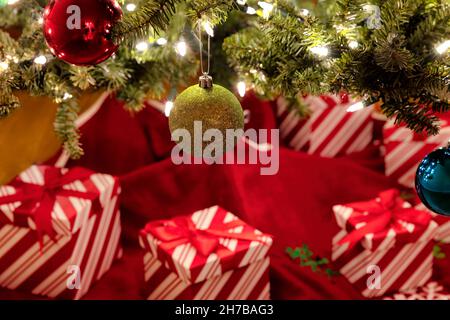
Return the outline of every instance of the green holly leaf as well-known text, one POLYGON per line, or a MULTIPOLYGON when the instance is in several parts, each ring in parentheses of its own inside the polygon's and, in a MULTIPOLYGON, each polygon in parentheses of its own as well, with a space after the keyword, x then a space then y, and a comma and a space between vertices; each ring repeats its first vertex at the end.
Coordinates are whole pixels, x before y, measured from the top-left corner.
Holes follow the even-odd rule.
POLYGON ((286 250, 286 251, 291 258, 294 259, 299 258, 301 253, 301 250, 298 248, 294 249, 289 247, 286 250))
POLYGON ((309 245, 303 244, 303 247, 302 245, 303 250, 302 250, 304 255, 308 258, 312 257, 313 255, 313 253, 308 246, 309 245))
POLYGON ((305 266, 311 266, 316 265, 318 264, 314 261, 310 260, 306 261, 304 261, 303 264, 305 266))
POLYGON ((300 247, 293 248, 289 247, 286 248, 286 253, 290 256, 292 260, 299 258, 299 265, 302 267, 309 267, 312 272, 319 273, 323 272, 329 277, 333 276, 340 273, 335 271, 330 268, 322 269, 322 266, 326 266, 330 263, 328 259, 323 257, 315 256, 313 252, 308 245, 304 244, 300 247))

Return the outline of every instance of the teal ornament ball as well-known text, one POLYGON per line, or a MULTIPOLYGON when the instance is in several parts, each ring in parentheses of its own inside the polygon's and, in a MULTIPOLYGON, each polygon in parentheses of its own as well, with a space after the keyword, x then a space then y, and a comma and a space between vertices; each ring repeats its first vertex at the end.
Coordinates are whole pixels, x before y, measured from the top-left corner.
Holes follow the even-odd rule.
POLYGON ((445 148, 441 148, 434 151, 424 158, 418 168, 416 175, 416 189, 419 196, 424 205, 432 211, 442 215, 450 216, 450 147, 445 148))

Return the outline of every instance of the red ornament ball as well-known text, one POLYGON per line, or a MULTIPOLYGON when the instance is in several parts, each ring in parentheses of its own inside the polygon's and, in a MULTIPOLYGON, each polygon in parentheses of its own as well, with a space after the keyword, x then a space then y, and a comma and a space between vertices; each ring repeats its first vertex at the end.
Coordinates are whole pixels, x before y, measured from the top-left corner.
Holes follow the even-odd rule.
POLYGON ((67 62, 75 65, 84 66, 95 65, 106 60, 115 53, 118 47, 110 38, 111 29, 116 22, 122 18, 122 11, 120 6, 116 0, 52 0, 45 9, 44 14, 44 32, 47 43, 52 53, 59 58, 67 62))

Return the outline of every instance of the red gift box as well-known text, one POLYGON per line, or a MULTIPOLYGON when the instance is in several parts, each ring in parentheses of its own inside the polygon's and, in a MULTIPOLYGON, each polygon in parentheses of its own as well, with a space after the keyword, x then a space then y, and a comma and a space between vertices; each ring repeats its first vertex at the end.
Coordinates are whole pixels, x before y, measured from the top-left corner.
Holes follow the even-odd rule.
POLYGON ((300 118, 295 110, 288 110, 287 104, 284 98, 279 98, 277 102, 277 115, 278 115, 281 137, 289 146, 295 150, 330 158, 364 150, 373 140, 374 121, 372 117, 372 107, 368 107, 350 113, 347 109, 358 101, 351 101, 348 96, 344 94, 340 96, 324 95, 319 97, 313 96, 307 96, 303 98, 303 102, 308 106, 311 111, 311 115, 305 119, 300 118))
POLYGON ((438 225, 438 228, 436 232, 435 239, 436 241, 446 243, 450 243, 450 217, 438 214, 435 213, 431 211, 422 203, 419 204, 415 206, 416 209, 425 211, 429 212, 433 219, 438 225))
POLYGON ((450 120, 447 118, 440 121, 441 128, 440 133, 435 136, 428 136, 425 134, 418 134, 414 132, 402 125, 398 126, 392 120, 386 123, 383 130, 383 135, 385 150, 385 174, 396 179, 400 184, 406 187, 413 188, 415 184, 415 177, 418 166, 424 157, 439 147, 445 147, 450 139, 450 120))
POLYGON ((393 291, 401 291, 411 289, 425 284, 432 275, 433 253, 433 239, 437 230, 437 225, 431 218, 428 212, 415 209, 407 202, 401 199, 397 190, 392 189, 380 193, 378 198, 368 201, 334 206, 333 209, 337 223, 343 229, 333 238, 332 259, 340 273, 359 289, 364 297, 377 297, 393 291), (374 269, 379 271, 378 286, 372 286, 374 278, 374 269))
POLYGON ((25 291, 54 298, 79 299, 88 291, 93 282, 99 279, 110 267, 115 258, 121 255, 121 249, 119 243, 121 229, 118 202, 120 190, 117 178, 108 175, 98 174, 84 168, 64 169, 47 166, 31 166, 8 185, 0 187, 0 287, 25 291))
POLYGON ((144 258, 145 282, 144 294, 147 299, 158 300, 202 300, 269 299, 269 261, 268 252, 272 243, 272 239, 270 235, 262 233, 218 206, 214 206, 194 213, 190 215, 167 220, 150 222, 140 233, 140 243, 145 252, 144 258))

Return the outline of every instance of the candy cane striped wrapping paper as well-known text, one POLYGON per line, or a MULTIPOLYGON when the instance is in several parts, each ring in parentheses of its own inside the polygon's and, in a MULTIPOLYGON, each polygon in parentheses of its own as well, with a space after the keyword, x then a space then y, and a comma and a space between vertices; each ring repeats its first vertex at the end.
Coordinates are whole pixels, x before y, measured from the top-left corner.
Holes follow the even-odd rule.
MULTIPOLYGON (((349 243, 339 244, 340 240, 348 235, 348 230, 341 229, 332 240, 332 260, 334 265, 347 280, 360 290, 363 296, 370 298, 378 297, 392 292, 408 290, 424 285, 432 276, 433 260, 433 240, 436 234, 438 225, 432 220, 427 228, 421 229, 415 237, 416 241, 409 243, 401 243, 398 239, 398 235, 393 228, 388 229, 385 238, 380 241, 372 241, 374 234, 368 234, 360 245, 349 247, 349 243), (370 287, 369 284, 373 284, 374 266, 380 271, 380 287, 370 287)), ((351 216, 353 209, 340 205, 333 208, 337 219, 341 219, 340 226, 351 216)), ((411 227, 410 232, 416 232, 411 227)), ((363 226, 359 225, 357 229, 363 226)))
POLYGON ((439 226, 436 232, 435 239, 437 241, 445 243, 450 243, 450 217, 445 216, 437 214, 431 211, 422 203, 419 204, 414 207, 419 210, 428 211, 433 218, 433 219, 438 225, 439 226))
MULTIPOLYGON (((89 179, 82 181, 76 181, 64 187, 70 189, 81 191, 91 191, 99 194, 99 201, 101 205, 98 212, 93 212, 92 201, 70 197, 66 198, 58 197, 52 212, 52 220, 56 235, 52 240, 47 234, 42 237, 42 244, 39 243, 32 219, 28 219, 29 227, 17 226, 3 219, 0 223, 0 286, 14 290, 20 290, 52 298, 67 299, 79 299, 86 294, 92 284, 108 271, 114 260, 122 255, 120 243, 121 226, 118 202, 120 191, 117 179, 111 176, 102 174, 92 174, 89 179)), ((32 166, 20 175, 19 179, 35 184, 43 184, 43 173, 47 166, 32 166)), ((12 213, 19 203, 0 205, 1 217, 11 217, 12 213)), ((8 186, 2 186, 0 190, 1 195, 14 193, 13 187, 8 186)))
POLYGON ((219 237, 219 247, 207 257, 202 256, 191 243, 179 245, 169 252, 160 251, 161 241, 155 238, 145 230, 140 231, 140 244, 144 251, 144 283, 143 294, 147 299, 158 300, 182 299, 193 300, 236 299, 269 299, 270 286, 269 281, 269 261, 268 252, 272 243, 272 237, 267 235, 244 223, 231 213, 217 206, 195 212, 190 217, 198 230, 205 230, 211 228, 216 224, 239 220, 243 225, 230 230, 229 233, 253 233, 259 236, 262 241, 252 241, 219 237), (170 255, 169 260, 165 259, 167 253, 170 255))
POLYGON ((145 286, 143 291, 146 299, 151 300, 270 300, 269 265, 269 258, 258 261, 248 266, 228 271, 222 275, 214 277, 199 283, 191 284, 180 279, 177 274, 171 271, 167 268, 156 258, 151 253, 147 252, 144 257, 145 286))
POLYGON ((398 126, 392 121, 388 121, 383 128, 383 133, 385 152, 384 163, 385 161, 385 175, 392 177, 405 187, 414 188, 415 182, 415 176, 418 166, 424 157, 437 148, 446 146, 450 138, 450 120, 440 120, 441 129, 439 135, 426 137, 417 135, 404 126, 398 126))
POLYGON ((301 119, 297 114, 295 110, 289 110, 286 100, 282 98, 277 99, 277 114, 279 121, 279 125, 282 139, 292 148, 297 151, 301 150, 308 153, 330 158, 343 155, 362 150, 369 146, 373 139, 374 121, 372 117, 372 107, 368 107, 354 112, 348 112, 347 109, 357 101, 351 101, 345 94, 340 97, 331 95, 323 95, 319 97, 315 96, 307 96, 303 98, 303 102, 311 109, 311 116, 306 119, 301 119))

